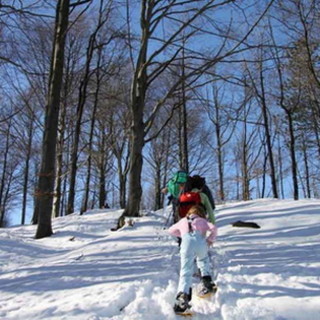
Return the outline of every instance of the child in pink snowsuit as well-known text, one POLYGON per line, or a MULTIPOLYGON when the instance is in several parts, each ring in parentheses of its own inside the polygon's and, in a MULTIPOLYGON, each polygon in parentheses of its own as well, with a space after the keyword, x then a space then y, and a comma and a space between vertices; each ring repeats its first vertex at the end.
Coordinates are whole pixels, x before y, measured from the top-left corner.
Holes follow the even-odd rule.
POLYGON ((191 293, 192 278, 194 267, 194 259, 196 258, 197 265, 200 270, 202 278, 202 284, 203 295, 213 291, 214 285, 211 276, 211 268, 208 253, 208 246, 212 245, 216 237, 217 229, 214 225, 205 219, 205 213, 202 206, 196 205, 189 210, 186 217, 170 227, 168 231, 171 235, 182 238, 180 253, 181 258, 180 275, 177 299, 174 309, 177 312, 183 312, 191 306, 188 303, 191 299, 190 291, 191 293))

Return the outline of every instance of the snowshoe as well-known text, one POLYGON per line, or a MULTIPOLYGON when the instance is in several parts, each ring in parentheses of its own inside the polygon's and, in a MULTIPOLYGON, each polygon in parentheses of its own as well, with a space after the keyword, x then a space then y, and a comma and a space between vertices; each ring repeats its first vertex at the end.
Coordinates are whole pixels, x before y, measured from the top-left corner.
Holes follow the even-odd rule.
POLYGON ((213 294, 217 291, 217 287, 216 285, 212 280, 211 276, 203 276, 201 282, 199 285, 197 294, 200 298, 204 298, 209 296, 213 294))
POLYGON ((186 310, 182 312, 176 311, 175 314, 181 316, 186 317, 190 317, 194 315, 193 311, 189 308, 187 309, 186 310))
POLYGON ((173 309, 176 314, 184 316, 188 316, 192 315, 191 307, 189 303, 189 295, 185 293, 181 292, 179 292, 176 298, 176 301, 173 309))

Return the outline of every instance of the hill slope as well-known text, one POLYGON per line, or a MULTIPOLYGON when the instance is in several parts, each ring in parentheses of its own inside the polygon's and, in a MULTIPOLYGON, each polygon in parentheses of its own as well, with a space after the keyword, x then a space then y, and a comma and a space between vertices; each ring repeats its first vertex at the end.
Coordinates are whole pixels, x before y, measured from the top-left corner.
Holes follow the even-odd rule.
MULTIPOLYGON (((127 226, 115 232, 110 231, 121 211, 97 210, 83 216, 73 215, 54 220, 54 237, 34 241, 35 226, 16 227, 0 230, 0 318, 5 320, 36 319, 97 320, 101 319, 126 320, 163 320, 178 319, 172 311, 179 273, 179 257, 177 244, 165 231, 169 208, 136 219, 133 227, 127 226)), ((197 312, 193 319, 253 320, 261 319, 320 320, 320 307, 318 301, 320 294, 319 274, 320 260, 320 200, 282 201, 268 199, 219 206, 216 214, 219 231, 218 239, 211 253, 215 276, 219 289, 213 302, 193 300, 194 308, 197 312), (235 228, 230 225, 237 220, 254 221, 260 225, 262 229, 235 228)))

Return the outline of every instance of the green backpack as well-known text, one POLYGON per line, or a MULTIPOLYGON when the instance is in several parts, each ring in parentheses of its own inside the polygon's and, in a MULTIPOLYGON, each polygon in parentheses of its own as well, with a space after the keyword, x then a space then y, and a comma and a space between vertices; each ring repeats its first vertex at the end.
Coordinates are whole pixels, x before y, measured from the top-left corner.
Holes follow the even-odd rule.
POLYGON ((169 181, 167 186, 168 188, 169 193, 175 198, 178 198, 180 194, 181 190, 179 185, 186 183, 188 176, 187 172, 183 171, 179 171, 174 174, 174 175, 169 181))

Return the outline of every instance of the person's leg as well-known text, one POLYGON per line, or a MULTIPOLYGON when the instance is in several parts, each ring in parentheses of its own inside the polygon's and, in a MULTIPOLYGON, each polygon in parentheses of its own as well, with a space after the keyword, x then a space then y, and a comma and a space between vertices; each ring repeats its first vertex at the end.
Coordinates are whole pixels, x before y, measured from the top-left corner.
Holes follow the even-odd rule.
POLYGON ((208 248, 206 242, 206 241, 201 235, 197 235, 197 239, 195 248, 196 252, 195 253, 197 257, 197 265, 200 270, 202 278, 204 276, 211 276, 211 266, 209 257, 208 252, 208 248))
POLYGON ((180 255, 180 276, 179 280, 178 291, 174 307, 173 308, 176 313, 183 313, 192 307, 188 303, 191 299, 191 293, 192 275, 194 260, 194 252, 192 244, 192 238, 190 234, 188 234, 183 236, 181 244, 180 255))
POLYGON ((211 273, 211 267, 210 258, 209 258, 207 245, 205 239, 201 238, 197 239, 196 253, 197 257, 197 265, 200 270, 201 274, 201 283, 199 287, 199 294, 202 295, 206 295, 214 291, 215 285, 212 280, 211 273))
POLYGON ((194 252, 194 248, 193 241, 194 243, 194 238, 191 234, 187 234, 183 236, 181 245, 180 254, 181 259, 180 272, 179 284, 178 289, 178 293, 181 292, 188 294, 192 284, 192 279, 194 260, 195 255, 194 252))

